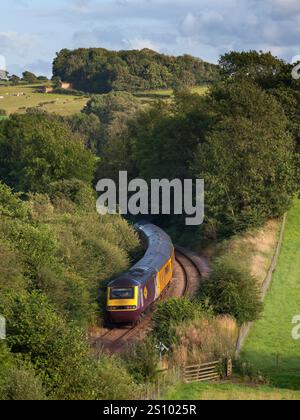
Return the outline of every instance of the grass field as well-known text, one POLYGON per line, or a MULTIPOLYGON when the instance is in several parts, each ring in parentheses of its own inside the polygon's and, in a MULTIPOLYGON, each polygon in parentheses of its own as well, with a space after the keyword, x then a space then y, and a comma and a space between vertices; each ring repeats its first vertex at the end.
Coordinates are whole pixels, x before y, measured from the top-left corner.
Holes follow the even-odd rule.
POLYGON ((267 376, 272 384, 281 387, 300 390, 300 342, 293 339, 291 334, 293 326, 292 321, 293 317, 300 314, 300 200, 296 200, 293 207, 290 211, 288 217, 282 250, 272 284, 265 300, 265 307, 262 319, 255 323, 245 344, 242 354, 242 356, 249 360, 253 365, 267 376))
MULTIPOLYGON (((173 90, 171 89, 157 89, 155 90, 149 90, 142 92, 138 92, 138 96, 143 97, 144 94, 146 96, 144 97, 151 96, 163 97, 170 98, 173 94, 173 90)), ((196 86, 190 90, 194 93, 198 93, 199 95, 203 95, 208 91, 208 87, 206 86, 196 86)))
POLYGON ((183 384, 172 390, 167 394, 166 399, 171 400, 300 400, 300 391, 296 391, 274 388, 266 386, 249 386, 241 384, 217 384, 196 383, 192 384, 183 384))
POLYGON ((0 85, 0 109, 6 110, 8 116, 13 113, 25 113, 27 108, 37 107, 48 112, 55 113, 62 115, 71 115, 80 112, 87 102, 87 98, 69 95, 68 95, 37 93, 36 90, 38 86, 36 85, 26 85, 12 86, 0 85))

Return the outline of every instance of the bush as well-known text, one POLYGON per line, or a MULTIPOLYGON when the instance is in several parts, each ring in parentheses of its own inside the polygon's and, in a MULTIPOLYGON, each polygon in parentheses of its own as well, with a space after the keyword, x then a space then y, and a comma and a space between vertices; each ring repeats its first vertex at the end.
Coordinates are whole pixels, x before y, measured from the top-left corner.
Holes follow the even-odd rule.
POLYGON ((13 194, 12 190, 6 185, 0 181, 0 216, 5 216, 21 218, 25 218, 27 214, 26 207, 17 194, 13 194))
POLYGON ((16 400, 18 401, 23 400, 46 400, 47 398, 45 389, 44 389, 41 377, 37 375, 32 365, 28 362, 19 362, 9 371, 6 379, 5 394, 5 400, 16 400))
POLYGON ((125 362, 128 372, 130 373, 137 383, 142 384, 146 382, 153 382, 157 377, 158 372, 157 370, 159 359, 158 352, 156 348, 155 342, 151 339, 145 339, 144 341, 130 347, 124 357, 125 362))
POLYGON ((195 319, 201 312, 201 307, 198 305, 185 298, 170 298, 158 304, 153 316, 153 327, 154 325, 153 333, 156 340, 162 342, 165 346, 170 347, 177 342, 175 333, 176 331, 176 327, 185 321, 195 319))
POLYGON ((2 116, 6 116, 7 114, 6 110, 2 109, 0 109, 0 118, 2 116))
POLYGON ((262 312, 263 306, 260 297, 259 289, 256 280, 241 264, 230 257, 220 257, 214 262, 212 274, 209 279, 203 283, 203 286, 200 291, 200 299, 204 302, 209 302, 213 307, 216 314, 224 314, 233 316, 241 326, 244 322, 257 320, 262 312))
POLYGON ((82 181, 75 179, 69 180, 63 180, 55 182, 50 184, 49 189, 49 195, 52 201, 56 202, 60 200, 66 200, 71 202, 75 204, 77 209, 85 210, 90 212, 94 210, 96 205, 96 195, 92 188, 88 185, 82 181))
POLYGON ((58 246, 57 239, 50 227, 46 225, 34 226, 19 220, 15 221, 9 218, 5 219, 3 218, 0 222, 0 236, 2 236, 14 244, 14 246, 20 254, 25 266, 25 272, 30 279, 35 275, 41 267, 51 264, 54 260, 54 254, 58 246))

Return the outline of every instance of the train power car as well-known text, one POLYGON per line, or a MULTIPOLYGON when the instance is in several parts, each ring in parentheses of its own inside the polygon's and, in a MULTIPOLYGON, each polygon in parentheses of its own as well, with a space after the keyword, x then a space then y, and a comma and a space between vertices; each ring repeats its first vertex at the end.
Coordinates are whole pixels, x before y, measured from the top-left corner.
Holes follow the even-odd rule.
POLYGON ((110 282, 107 288, 107 313, 109 321, 114 324, 124 323, 129 324, 135 324, 141 316, 161 295, 172 280, 175 256, 173 243, 168 235, 158 227, 149 223, 142 223, 135 225, 136 229, 146 250, 144 257, 127 272, 119 277, 110 282))

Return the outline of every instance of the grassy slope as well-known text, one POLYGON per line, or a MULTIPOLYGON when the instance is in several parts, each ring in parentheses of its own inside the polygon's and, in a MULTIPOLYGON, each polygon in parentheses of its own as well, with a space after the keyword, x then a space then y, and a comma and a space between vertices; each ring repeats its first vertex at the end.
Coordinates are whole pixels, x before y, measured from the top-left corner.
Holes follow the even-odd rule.
POLYGON ((296 315, 300 314, 300 200, 296 200, 295 203, 288 216, 283 246, 271 287, 266 298, 263 318, 255 324, 245 344, 243 352, 243 356, 250 360, 254 365, 270 378, 271 382, 277 386, 300 389, 300 341, 293 340, 291 335, 292 325, 292 318, 296 315), (276 361, 279 356, 279 363, 276 361))
MULTIPOLYGON (((155 95, 162 96, 171 97, 173 94, 173 90, 171 89, 156 89, 154 90, 149 90, 142 92, 138 92, 142 95, 143 93, 146 95, 155 95)), ((195 87, 191 89, 193 93, 197 93, 201 95, 205 94, 207 92, 208 88, 207 86, 195 86, 195 87)))
POLYGON ((81 111, 87 102, 87 98, 83 98, 70 95, 50 94, 39 93, 35 92, 37 85, 28 85, 10 86, 0 85, 0 96, 5 97, 0 100, 0 108, 6 110, 8 115, 12 113, 25 113, 26 108, 35 107, 42 103, 48 103, 40 107, 40 108, 49 112, 54 112, 63 115, 70 115, 81 111), (19 93, 24 93, 24 96, 13 96, 19 93))
POLYGON ((205 384, 195 383, 190 385, 185 384, 181 385, 175 389, 171 390, 167 396, 167 399, 174 400, 300 400, 300 391, 283 390, 265 386, 250 386, 234 384, 205 384))

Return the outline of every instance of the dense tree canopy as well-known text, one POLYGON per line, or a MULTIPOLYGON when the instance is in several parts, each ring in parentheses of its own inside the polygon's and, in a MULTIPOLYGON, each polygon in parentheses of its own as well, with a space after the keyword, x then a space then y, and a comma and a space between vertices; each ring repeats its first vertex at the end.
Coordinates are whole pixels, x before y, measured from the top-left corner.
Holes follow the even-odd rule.
POLYGON ((20 191, 47 192, 50 183, 57 180, 77 178, 88 182, 92 182, 95 165, 95 157, 91 152, 85 149, 82 139, 74 134, 64 123, 57 118, 42 114, 28 114, 24 115, 13 115, 10 119, 0 122, 0 178, 9 185, 20 191))
POLYGON ((135 91, 141 89, 152 89, 173 87, 179 85, 192 85, 213 82, 218 78, 218 71, 217 66, 207 63, 201 60, 188 55, 180 57, 173 57, 160 54, 148 49, 116 52, 107 50, 102 48, 95 49, 80 49, 73 51, 64 49, 58 53, 53 64, 53 73, 55 77, 59 77, 63 80, 72 83, 74 87, 79 90, 95 93, 106 93, 112 90, 118 90, 135 91))

